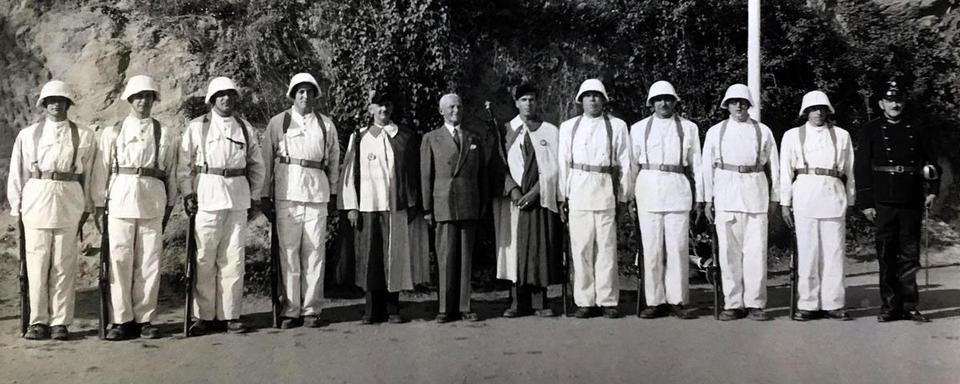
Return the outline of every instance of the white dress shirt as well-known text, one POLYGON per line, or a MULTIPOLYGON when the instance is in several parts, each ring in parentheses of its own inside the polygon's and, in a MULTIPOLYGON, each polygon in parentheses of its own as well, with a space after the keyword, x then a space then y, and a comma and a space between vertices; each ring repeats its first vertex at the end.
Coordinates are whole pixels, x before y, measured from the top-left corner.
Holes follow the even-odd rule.
MULTIPOLYGON (((71 163, 74 152, 73 140, 68 120, 54 122, 48 119, 44 123, 34 124, 20 131, 16 138, 11 155, 10 170, 8 177, 7 196, 11 206, 11 214, 15 216, 22 214, 25 226, 39 229, 62 228, 76 226, 82 213, 92 211, 91 199, 84 193, 89 189, 76 182, 57 181, 48 179, 30 179, 30 171, 77 173, 88 175, 92 164, 95 152, 94 133, 77 123, 79 141, 75 163, 71 163)), ((89 183, 89 176, 85 181, 89 183)))
POLYGON ((766 125, 759 123, 761 143, 759 157, 759 166, 769 165, 772 182, 768 185, 767 178, 764 172, 752 173, 742 173, 713 167, 720 162, 721 149, 724 164, 752 166, 758 165, 757 138, 754 126, 750 121, 738 122, 729 118, 721 147, 720 133, 722 122, 715 125, 708 130, 702 153, 702 167, 704 198, 706 202, 713 201, 717 210, 750 213, 767 213, 770 200, 777 201, 779 197, 780 182, 779 159, 778 150, 771 131, 766 125))
POLYGON ((160 162, 156 161, 156 150, 152 119, 139 119, 132 115, 128 115, 115 126, 108 127, 100 133, 96 158, 92 172, 91 197, 95 206, 103 207, 109 194, 109 216, 117 218, 146 219, 160 217, 164 212, 165 206, 173 206, 176 201, 176 162, 179 149, 177 145, 179 134, 166 127, 161 126, 159 153, 160 162), (147 168, 156 167, 167 174, 167 183, 152 177, 146 177, 129 174, 111 174, 115 157, 118 167, 147 168))
POLYGON ((351 134, 347 152, 350 156, 344 160, 343 190, 341 196, 344 210, 358 210, 362 212, 378 212, 389 211, 396 203, 393 199, 394 195, 391 191, 395 164, 394 153, 389 140, 398 133, 398 127, 392 123, 382 127, 381 132, 376 136, 368 134, 369 128, 361 129, 360 152, 360 200, 358 205, 354 180, 354 172, 356 156, 353 152, 354 138, 351 134))
POLYGON ((200 210, 207 211, 230 210, 242 210, 250 208, 250 199, 261 194, 265 171, 261 149, 253 128, 246 120, 244 123, 248 130, 248 136, 250 143, 246 143, 240 126, 235 118, 221 116, 216 113, 211 113, 212 118, 205 144, 201 144, 202 136, 202 123, 197 119, 189 124, 183 136, 177 174, 181 192, 185 195, 196 193, 200 210), (205 166, 212 168, 247 169, 246 177, 231 177, 202 173, 198 173, 196 188, 193 183, 193 166, 205 166))
POLYGON ((784 134, 781 149, 781 157, 780 196, 782 205, 793 206, 795 215, 812 218, 833 218, 845 216, 846 207, 854 205, 856 191, 853 168, 854 154, 849 133, 840 127, 833 127, 836 138, 835 145, 826 126, 817 127, 807 122, 804 126, 791 129, 784 134), (846 184, 834 176, 805 174, 796 175, 795 170, 806 167, 834 169, 846 176, 846 184), (806 129, 803 149, 807 167, 803 162, 800 151, 799 129, 806 129))
POLYGON ((617 200, 627 202, 632 194, 631 171, 631 155, 627 125, 623 120, 613 117, 609 118, 612 129, 614 163, 620 167, 619 196, 613 196, 612 177, 608 174, 571 169, 573 163, 597 166, 610 166, 609 142, 607 135, 603 116, 591 117, 583 115, 577 130, 576 137, 572 137, 574 127, 577 117, 565 121, 560 125, 558 159, 559 165, 560 199, 569 199, 569 209, 592 211, 615 209, 617 200))
POLYGON ((653 115, 634 124, 631 128, 632 152, 637 165, 646 163, 655 164, 681 165, 691 168, 694 176, 695 194, 686 175, 677 173, 657 170, 641 170, 639 166, 635 167, 636 173, 635 192, 638 210, 653 212, 668 212, 687 211, 691 209, 695 197, 698 202, 703 202, 703 189, 700 174, 701 163, 699 131, 697 125, 690 121, 681 118, 681 125, 683 132, 683 159, 679 158, 681 145, 674 118, 663 119, 653 115), (651 131, 646 139, 646 152, 643 150, 647 124, 652 119, 651 131))
POLYGON ((335 192, 339 174, 340 150, 336 128, 332 120, 325 115, 313 113, 301 115, 291 108, 291 124, 284 136, 281 123, 272 120, 264 134, 263 146, 264 162, 273 167, 267 167, 262 197, 273 197, 278 200, 283 200, 314 203, 327 203, 335 192), (278 161, 277 156, 281 156, 326 163, 325 169, 303 167, 295 164, 283 164, 278 161))

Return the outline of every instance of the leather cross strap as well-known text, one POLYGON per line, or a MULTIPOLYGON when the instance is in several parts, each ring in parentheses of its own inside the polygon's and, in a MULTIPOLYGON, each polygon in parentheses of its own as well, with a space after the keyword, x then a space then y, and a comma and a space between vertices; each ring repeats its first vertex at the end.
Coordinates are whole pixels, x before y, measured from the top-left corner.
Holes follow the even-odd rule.
MULTIPOLYGON (((30 172, 30 178, 43 179, 58 181, 67 181, 83 183, 84 179, 83 174, 70 172, 48 171, 39 170, 38 144, 43 130, 46 124, 46 119, 35 129, 34 136, 34 161, 37 169, 30 172)), ((71 164, 71 170, 75 170, 78 153, 79 143, 80 141, 78 128, 74 122, 68 121, 70 129, 73 149, 71 164)))
MULTIPOLYGON (((111 149, 113 152, 113 163, 111 169, 111 173, 133 175, 151 177, 165 182, 167 178, 167 173, 159 169, 160 155, 159 149, 162 137, 160 122, 155 119, 151 118, 152 124, 154 143, 154 153, 155 157, 153 167, 119 167, 117 158, 116 141, 111 149)), ((117 133, 118 139, 122 129, 123 119, 113 125, 117 133)))
POLYGON ((645 162, 641 164, 641 170, 657 170, 667 172, 684 173, 683 160, 684 155, 683 151, 684 143, 684 136, 681 122, 678 116, 674 114, 673 118, 679 140, 679 152, 678 165, 656 164, 651 164, 649 160, 648 145, 648 139, 652 129, 654 117, 652 116, 648 119, 644 136, 643 149, 645 162), (679 168, 679 172, 675 170, 679 168))
MULTIPOLYGON (((608 142, 608 166, 599 166, 576 163, 571 164, 571 168, 583 171, 602 173, 611 175, 612 189, 614 200, 618 199, 620 186, 618 178, 620 170, 618 165, 615 162, 613 136, 613 132, 612 125, 608 116, 604 113, 603 117, 605 125, 605 131, 608 142)), ((572 150, 577 131, 583 116, 581 114, 575 121, 571 134, 571 161, 573 158, 572 150)))
POLYGON ((758 173, 763 172, 763 167, 761 164, 762 144, 762 135, 757 121, 751 118, 749 120, 752 124, 755 130, 757 146, 756 151, 756 162, 754 166, 742 165, 734 165, 723 163, 722 146, 723 140, 729 119, 723 121, 721 127, 718 148, 719 162, 714 164, 714 168, 715 168, 742 173, 758 173))
POLYGON ((798 131, 800 144, 800 151, 801 159, 804 165, 803 168, 796 169, 796 174, 802 174, 828 176, 835 177, 839 179, 843 178, 842 173, 837 169, 839 165, 839 150, 838 150, 836 134, 832 124, 828 124, 826 129, 828 130, 834 147, 834 168, 828 168, 810 167, 805 157, 805 151, 804 147, 805 141, 806 125, 798 127, 798 131))

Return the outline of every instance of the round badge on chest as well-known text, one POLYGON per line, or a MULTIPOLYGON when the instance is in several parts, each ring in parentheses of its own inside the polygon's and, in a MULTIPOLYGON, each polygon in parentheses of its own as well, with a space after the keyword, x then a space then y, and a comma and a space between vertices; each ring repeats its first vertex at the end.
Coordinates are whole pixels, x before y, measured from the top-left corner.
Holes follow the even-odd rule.
POLYGON ((548 146, 548 142, 544 139, 541 139, 539 143, 543 146, 548 146))
POLYGON ((367 159, 370 161, 374 161, 376 159, 376 155, 372 153, 370 153, 367 155, 367 159))

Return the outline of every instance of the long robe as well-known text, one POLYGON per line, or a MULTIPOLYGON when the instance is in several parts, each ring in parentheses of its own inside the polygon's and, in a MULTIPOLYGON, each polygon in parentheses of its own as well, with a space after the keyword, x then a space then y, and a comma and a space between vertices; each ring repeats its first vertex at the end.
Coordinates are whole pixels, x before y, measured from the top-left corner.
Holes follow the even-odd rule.
POLYGON ((509 174, 505 181, 505 192, 517 187, 524 196, 533 189, 539 190, 540 198, 534 205, 522 210, 517 209, 517 220, 512 232, 516 237, 516 259, 503 267, 512 269, 513 281, 521 285, 530 285, 542 287, 561 281, 562 226, 557 209, 556 198, 556 147, 558 132, 557 127, 544 123, 534 131, 517 129, 507 137, 509 174))

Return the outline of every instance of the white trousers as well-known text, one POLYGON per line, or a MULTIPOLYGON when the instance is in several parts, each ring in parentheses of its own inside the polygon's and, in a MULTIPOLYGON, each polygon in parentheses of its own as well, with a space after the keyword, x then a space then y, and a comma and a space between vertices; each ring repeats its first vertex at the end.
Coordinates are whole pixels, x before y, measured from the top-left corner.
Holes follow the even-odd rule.
POLYGON ((194 315, 201 320, 235 320, 240 318, 241 311, 245 265, 245 242, 247 235, 247 210, 201 211, 196 214, 197 264, 196 273, 194 315))
POLYGON ((75 280, 77 272, 78 253, 77 226, 72 226, 67 228, 41 229, 25 227, 24 233, 30 306, 30 324, 63 325, 71 325, 74 316, 75 302, 75 280))
POLYGON ((794 215, 795 220, 798 250, 798 296, 797 308, 801 310, 831 310, 840 309, 845 306, 844 269, 845 239, 845 218, 808 218, 794 215))
POLYGON ((688 240, 689 222, 689 212, 652 212, 638 211, 638 218, 643 247, 645 304, 652 306, 664 304, 682 304, 688 301, 688 260, 689 244, 688 240))
POLYGON ((155 316, 159 286, 160 258, 163 250, 162 217, 147 219, 131 219, 108 217, 108 231, 110 243, 110 311, 112 323, 117 324, 133 321, 138 323, 151 322, 155 316))
POLYGON ((716 211, 716 227, 718 236, 725 309, 748 308, 764 308, 766 303, 767 246, 768 232, 768 217, 766 213, 752 213, 716 211))
POLYGON ((283 316, 295 318, 320 314, 323 303, 326 237, 327 233, 327 203, 307 203, 282 200, 277 202, 277 222, 281 256, 280 260, 284 289, 284 307, 283 316))
POLYGON ((618 305, 619 289, 617 250, 617 236, 614 209, 599 211, 590 211, 570 210, 569 215, 570 238, 574 279, 573 291, 576 305, 580 307, 590 307, 595 306, 614 307, 618 305))

